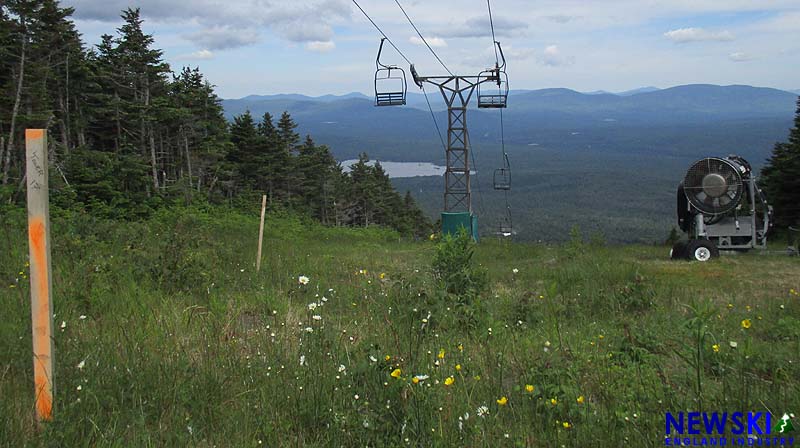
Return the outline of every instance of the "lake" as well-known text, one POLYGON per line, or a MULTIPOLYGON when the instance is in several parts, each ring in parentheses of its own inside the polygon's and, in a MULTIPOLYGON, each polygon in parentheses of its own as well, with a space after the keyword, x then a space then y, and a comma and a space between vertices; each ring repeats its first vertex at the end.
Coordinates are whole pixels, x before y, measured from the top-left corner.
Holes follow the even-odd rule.
MULTIPOLYGON (((402 162, 380 161, 381 165, 390 178, 402 178, 424 176, 443 176, 447 167, 437 165, 427 162, 402 162)), ((359 160, 352 159, 340 162, 345 172, 350 172, 350 165, 357 163, 359 160)), ((373 165, 375 161, 371 161, 367 163, 373 165)))

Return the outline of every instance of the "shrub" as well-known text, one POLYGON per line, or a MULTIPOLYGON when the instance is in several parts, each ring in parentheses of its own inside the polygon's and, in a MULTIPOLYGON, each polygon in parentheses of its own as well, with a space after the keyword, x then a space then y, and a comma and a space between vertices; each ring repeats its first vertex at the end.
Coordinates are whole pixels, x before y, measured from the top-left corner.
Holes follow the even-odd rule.
POLYGON ((485 290, 488 284, 487 274, 484 270, 473 265, 474 243, 470 235, 463 228, 456 236, 444 235, 441 241, 437 245, 432 264, 433 271, 436 278, 442 285, 443 289, 446 293, 458 296, 461 300, 469 302, 485 290))

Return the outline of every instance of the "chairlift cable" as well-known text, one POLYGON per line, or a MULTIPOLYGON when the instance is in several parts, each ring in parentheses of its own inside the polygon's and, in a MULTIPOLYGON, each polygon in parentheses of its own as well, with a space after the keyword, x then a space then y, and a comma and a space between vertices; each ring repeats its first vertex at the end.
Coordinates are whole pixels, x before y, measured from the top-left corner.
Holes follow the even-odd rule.
MULTIPOLYGON (((474 155, 474 150, 468 152, 469 153, 471 160, 472 165, 470 170, 475 169, 475 176, 474 174, 477 195, 478 197, 478 204, 479 210, 481 215, 485 215, 485 211, 483 201, 483 195, 481 190, 479 178, 479 174, 475 160, 474 155)), ((471 145, 473 149, 474 149, 474 145, 471 145)))
POLYGON ((353 2, 363 14, 370 22, 379 32, 390 44, 410 66, 412 63, 393 42, 382 30, 365 11, 358 3, 356 0, 352 0, 353 2))
POLYGON ((490 0, 487 0, 487 4, 489 16, 490 24, 492 35, 492 46, 494 50, 496 58, 496 64, 499 65, 499 57, 497 48, 496 44, 497 40, 496 40, 494 27, 491 7, 490 0))
POLYGON ((447 67, 438 55, 432 48, 408 15, 405 10, 399 2, 399 0, 395 0, 395 2, 401 10, 411 25, 417 33, 420 38, 427 47, 438 61, 451 76, 455 76, 447 67))
POLYGON ((447 148, 444 140, 433 110, 430 102, 428 98, 423 84, 422 88, 423 94, 425 98, 433 121, 439 138, 443 148, 446 152, 447 148))

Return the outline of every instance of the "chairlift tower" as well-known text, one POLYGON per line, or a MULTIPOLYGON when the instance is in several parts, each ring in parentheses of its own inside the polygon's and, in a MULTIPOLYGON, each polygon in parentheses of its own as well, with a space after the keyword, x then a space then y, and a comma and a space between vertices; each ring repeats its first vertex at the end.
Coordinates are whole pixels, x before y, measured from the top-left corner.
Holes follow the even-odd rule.
MULTIPOLYGON (((481 71, 478 75, 466 76, 453 74, 442 64, 450 76, 420 76, 412 63, 389 41, 389 42, 410 65, 410 70, 414 83, 424 90, 424 84, 431 84, 439 90, 448 108, 448 132, 446 148, 446 163, 444 201, 444 212, 442 216, 442 233, 452 233, 462 226, 469 228, 474 238, 478 239, 477 218, 473 212, 471 197, 470 166, 470 144, 467 123, 467 108, 475 92, 479 108, 506 108, 509 89, 507 75, 505 71, 506 62, 499 42, 495 41, 497 59, 494 67, 481 71)), ((405 72, 396 65, 388 65, 381 62, 384 41, 389 40, 383 35, 376 59, 375 88, 375 106, 401 106, 406 104, 407 84, 405 72)), ((510 189, 510 167, 504 150, 504 167, 496 171, 493 179, 495 189, 506 190, 510 189)))
MULTIPOLYGON (((507 104, 508 89, 507 76, 504 71, 505 63, 504 57, 502 65, 496 64, 494 68, 483 71, 476 76, 451 75, 447 76, 420 76, 412 63, 410 70, 414 81, 421 89, 426 82, 438 88, 448 108, 448 121, 444 202, 444 212, 472 212, 469 154, 470 146, 467 122, 467 108, 472 97, 477 89, 478 108, 505 108, 507 104), (498 87, 489 91, 480 87, 485 83, 495 83, 498 87)), ((499 42, 495 42, 499 50, 499 42)))

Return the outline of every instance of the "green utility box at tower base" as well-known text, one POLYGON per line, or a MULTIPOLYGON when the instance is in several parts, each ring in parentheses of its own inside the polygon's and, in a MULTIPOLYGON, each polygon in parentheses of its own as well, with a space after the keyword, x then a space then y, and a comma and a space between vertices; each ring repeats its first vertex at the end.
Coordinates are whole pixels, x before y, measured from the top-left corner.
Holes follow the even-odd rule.
POLYGON ((472 235, 472 237, 475 241, 479 241, 478 228, 478 216, 468 212, 460 212, 454 213, 444 212, 441 214, 442 230, 442 235, 457 235, 461 227, 465 229, 472 235))

